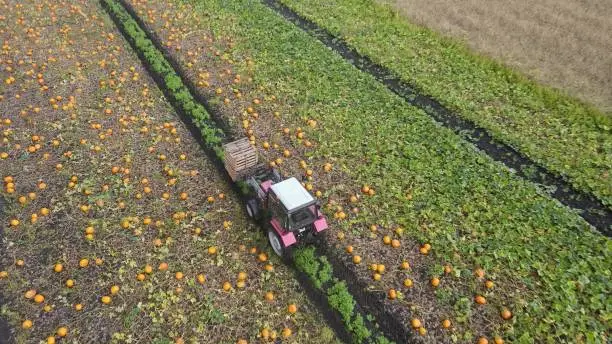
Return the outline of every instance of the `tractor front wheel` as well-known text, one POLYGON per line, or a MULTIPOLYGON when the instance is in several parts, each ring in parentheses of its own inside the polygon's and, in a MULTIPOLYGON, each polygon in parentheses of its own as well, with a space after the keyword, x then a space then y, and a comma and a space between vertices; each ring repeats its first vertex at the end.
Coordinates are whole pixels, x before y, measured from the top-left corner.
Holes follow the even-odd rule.
POLYGON ((249 217, 254 219, 257 220, 259 219, 259 210, 257 202, 255 199, 251 199, 246 202, 246 210, 249 217))

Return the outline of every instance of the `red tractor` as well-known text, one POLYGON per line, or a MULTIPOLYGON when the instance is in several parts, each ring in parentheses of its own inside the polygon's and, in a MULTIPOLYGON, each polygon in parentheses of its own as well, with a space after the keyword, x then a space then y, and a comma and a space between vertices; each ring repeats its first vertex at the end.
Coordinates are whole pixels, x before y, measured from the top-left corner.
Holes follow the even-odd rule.
POLYGON ((247 213, 250 217, 261 221, 267 229, 267 236, 272 248, 277 255, 284 257, 288 255, 290 247, 300 242, 311 240, 328 227, 326 219, 320 209, 320 204, 304 187, 295 177, 283 180, 276 170, 268 167, 264 164, 258 164, 258 157, 255 149, 246 138, 223 145, 225 155, 224 164, 232 180, 238 183, 247 195, 246 208, 247 213))

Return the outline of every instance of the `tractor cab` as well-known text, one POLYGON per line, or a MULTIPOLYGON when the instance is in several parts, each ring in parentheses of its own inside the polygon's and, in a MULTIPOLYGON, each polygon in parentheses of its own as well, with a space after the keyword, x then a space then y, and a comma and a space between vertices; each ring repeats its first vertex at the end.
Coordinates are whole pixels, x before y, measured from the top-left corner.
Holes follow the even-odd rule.
POLYGON ((319 204, 294 176, 293 177, 272 185, 268 193, 268 197, 267 201, 270 214, 270 219, 271 231, 269 231, 268 236, 272 247, 277 254, 283 256, 286 249, 308 235, 316 235, 327 228, 327 223, 323 214, 321 213, 319 204))
POLYGON ((278 219, 282 227, 286 231, 299 232, 305 230, 305 227, 311 225, 317 218, 318 207, 316 201, 306 189, 300 184, 296 178, 290 178, 278 183, 272 185, 268 196, 269 208, 272 213, 274 218, 278 219))
POLYGON ((246 198, 245 206, 247 214, 254 219, 262 220, 267 230, 270 243, 275 253, 280 256, 285 256, 290 246, 303 239, 312 237, 327 229, 326 218, 320 210, 320 206, 318 202, 295 177, 282 180, 280 174, 274 169, 270 169, 267 165, 258 163, 257 152, 248 139, 244 138, 223 146, 225 158, 224 164, 232 180, 243 186, 246 198))

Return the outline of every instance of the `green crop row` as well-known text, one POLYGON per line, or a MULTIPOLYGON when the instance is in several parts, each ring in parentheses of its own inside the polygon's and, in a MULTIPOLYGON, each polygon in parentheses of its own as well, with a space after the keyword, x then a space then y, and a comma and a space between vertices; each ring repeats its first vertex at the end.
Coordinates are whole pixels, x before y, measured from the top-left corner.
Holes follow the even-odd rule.
MULTIPOLYGON (((329 161, 348 178, 335 185, 325 185, 324 196, 345 197, 365 184, 376 187, 376 196, 361 198, 359 215, 344 222, 334 222, 334 227, 366 239, 369 225, 373 223, 384 227, 401 226, 410 240, 432 244, 432 255, 438 260, 452 264, 460 285, 470 286, 472 294, 479 291, 474 285, 471 270, 476 266, 483 267, 497 284, 489 299, 489 307, 512 306, 513 320, 500 325, 506 339, 521 342, 573 342, 594 338, 593 342, 602 342, 610 319, 610 283, 612 260, 612 246, 610 240, 597 233, 577 214, 546 195, 545 191, 518 177, 447 129, 440 127, 424 112, 409 105, 369 75, 359 71, 308 34, 295 27, 261 3, 236 0, 177 0, 190 3, 189 13, 182 20, 193 25, 192 30, 204 30, 236 41, 228 56, 237 61, 248 55, 254 63, 252 70, 235 65, 237 74, 253 73, 256 84, 277 96, 284 123, 303 127, 303 118, 317 119, 317 129, 307 132, 316 146, 309 157, 318 162, 329 161), (207 18, 198 25, 195 18, 207 18)), ((465 300, 474 298, 449 283, 446 287, 449 292, 439 301, 460 310, 465 300)), ((375 244, 356 248, 365 260, 382 257, 375 244)), ((474 332, 458 333, 466 342, 473 341, 474 332)))
POLYGON ((554 90, 540 86, 506 67, 487 58, 477 56, 463 45, 440 36, 430 30, 412 25, 390 8, 378 4, 373 0, 280 0, 301 15, 313 21, 336 36, 341 37, 353 48, 373 61, 389 69, 405 81, 414 85, 424 93, 430 95, 463 117, 486 129, 497 139, 519 150, 551 171, 566 177, 576 188, 592 193, 608 206, 612 206, 612 116, 603 114, 594 108, 554 90))
POLYGON ((189 116, 194 124, 199 130, 208 148, 215 152, 218 157, 223 161, 223 152, 221 145, 223 141, 224 135, 222 131, 216 127, 209 114, 201 104, 196 101, 191 93, 176 73, 174 69, 161 53, 134 19, 130 15, 121 4, 114 0, 103 0, 108 9, 113 17, 117 18, 129 40, 132 42, 136 50, 144 57, 154 73, 163 80, 164 86, 169 92, 174 101, 180 108, 183 112, 189 116))
POLYGON ((316 256, 314 247, 306 247, 295 250, 294 255, 294 262, 297 268, 308 276, 313 285, 327 295, 328 304, 341 315, 343 321, 347 329, 352 335, 354 342, 358 343, 371 342, 379 344, 391 343, 387 338, 379 334, 375 335, 366 327, 364 317, 355 311, 356 301, 348 290, 344 281, 340 281, 336 278, 332 278, 333 274, 333 270, 331 265, 325 256, 316 256))

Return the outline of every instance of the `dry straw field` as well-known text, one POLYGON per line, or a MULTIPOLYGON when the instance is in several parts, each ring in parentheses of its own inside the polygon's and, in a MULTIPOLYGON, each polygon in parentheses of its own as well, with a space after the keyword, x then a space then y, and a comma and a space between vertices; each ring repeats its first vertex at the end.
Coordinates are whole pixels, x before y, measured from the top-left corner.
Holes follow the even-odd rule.
POLYGON ((486 55, 499 59, 511 67, 515 68, 538 81, 560 89, 597 106, 608 114, 612 112, 612 54, 612 7, 609 0, 591 0, 587 1, 573 0, 545 0, 515 1, 493 0, 466 0, 457 3, 444 0, 380 0, 380 2, 392 5, 414 22, 463 40, 472 48, 486 55))

